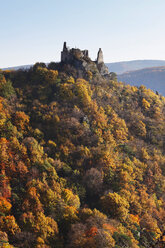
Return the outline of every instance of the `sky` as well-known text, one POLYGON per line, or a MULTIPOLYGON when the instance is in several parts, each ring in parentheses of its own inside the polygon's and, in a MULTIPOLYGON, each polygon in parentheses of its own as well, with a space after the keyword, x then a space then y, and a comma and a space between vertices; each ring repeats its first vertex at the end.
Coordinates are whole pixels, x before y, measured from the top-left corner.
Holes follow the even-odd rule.
POLYGON ((0 68, 31 64, 38 62, 60 61, 60 53, 62 49, 64 40, 70 48, 75 47, 82 49, 88 49, 90 57, 95 60, 99 48, 102 48, 105 62, 114 62, 141 59, 165 59, 165 0, 0 0, 0 68))

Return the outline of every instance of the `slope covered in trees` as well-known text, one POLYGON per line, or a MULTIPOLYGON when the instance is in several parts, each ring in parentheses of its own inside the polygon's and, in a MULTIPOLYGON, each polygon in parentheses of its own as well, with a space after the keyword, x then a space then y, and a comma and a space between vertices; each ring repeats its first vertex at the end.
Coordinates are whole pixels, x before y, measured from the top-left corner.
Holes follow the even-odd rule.
POLYGON ((125 247, 137 248, 164 247, 165 206, 165 98, 156 94, 142 86, 138 88, 117 82, 114 75, 106 79, 90 66, 91 70, 80 75, 72 65, 58 65, 51 63, 47 67, 42 63, 38 63, 27 71, 4 71, 0 73, 0 247, 27 247, 46 248, 50 247, 67 248, 121 248, 125 247))

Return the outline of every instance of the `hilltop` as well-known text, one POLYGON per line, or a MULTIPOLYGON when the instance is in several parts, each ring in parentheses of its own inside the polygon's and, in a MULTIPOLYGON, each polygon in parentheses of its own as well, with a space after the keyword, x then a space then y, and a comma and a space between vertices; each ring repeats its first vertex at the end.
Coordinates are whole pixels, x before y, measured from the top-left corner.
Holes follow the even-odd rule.
MULTIPOLYGON (((163 60, 136 60, 134 61, 128 61, 112 63, 104 63, 105 67, 103 69, 104 73, 108 75, 108 71, 112 72, 113 78, 117 73, 118 80, 135 86, 145 85, 146 87, 151 89, 156 92, 165 96, 165 78, 164 71, 165 61, 163 60)), ((25 66, 21 66, 5 68, 2 70, 24 70, 29 69, 34 66, 32 65, 23 65, 25 66)), ((97 71, 98 71, 98 69, 96 65, 96 60, 93 64, 93 69, 97 71)), ((55 65, 54 66, 53 68, 59 69, 57 66, 58 63, 51 63, 55 65)), ((88 55, 88 64, 87 62, 88 65, 90 60, 92 62, 88 55)), ((46 66, 50 65, 46 62, 46 66)), ((92 65, 91 64, 90 67, 90 71, 92 67, 92 65)), ((84 59, 84 66, 86 62, 84 59)), ((85 77, 85 74, 83 74, 83 77, 85 77)), ((76 67, 76 71, 77 69, 79 67, 76 67)), ((80 49, 78 49, 79 51, 80 53, 80 49)), ((86 71, 87 73, 87 68, 86 71)))
POLYGON ((103 59, 103 51, 99 49, 97 60, 92 61, 87 50, 69 49, 64 42, 60 63, 54 62, 47 65, 43 63, 37 63, 29 69, 12 71, 0 71, 0 247, 47 248, 150 248, 164 247, 165 213, 165 142, 164 138, 165 130, 165 98, 142 86, 138 87, 127 85, 117 81, 116 75, 108 71, 103 59))
MULTIPOLYGON (((104 64, 108 67, 109 71, 113 72, 119 75, 120 74, 130 71, 132 71, 147 68, 154 67, 165 66, 165 61, 163 60, 133 60, 131 61, 114 62, 112 63, 106 63, 104 64)), ((32 64, 30 65, 26 65, 16 66, 5 68, 1 68, 4 70, 13 70, 24 69, 28 69, 33 66, 32 64)), ((48 64, 49 63, 45 64, 48 65, 48 64)))

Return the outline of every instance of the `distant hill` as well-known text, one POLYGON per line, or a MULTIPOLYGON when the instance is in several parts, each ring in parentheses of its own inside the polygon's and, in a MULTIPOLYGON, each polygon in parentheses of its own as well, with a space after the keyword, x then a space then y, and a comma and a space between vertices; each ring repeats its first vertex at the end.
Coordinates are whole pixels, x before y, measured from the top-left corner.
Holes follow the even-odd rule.
POLYGON ((131 61, 127 61, 111 63, 106 63, 107 66, 110 72, 115 72, 117 74, 121 74, 128 71, 132 71, 141 69, 146 68, 154 67, 165 66, 165 60, 135 60, 131 61))
POLYGON ((143 69, 134 71, 126 72, 120 75, 118 75, 118 80, 132 85, 139 86, 143 84, 144 85, 148 88, 153 89, 151 90, 157 91, 161 94, 165 96, 165 66, 162 66, 160 67, 145 68, 143 69))
POLYGON ((24 69, 28 69, 34 65, 22 65, 20 66, 15 66, 11 67, 1 68, 0 69, 5 70, 15 70, 24 69))

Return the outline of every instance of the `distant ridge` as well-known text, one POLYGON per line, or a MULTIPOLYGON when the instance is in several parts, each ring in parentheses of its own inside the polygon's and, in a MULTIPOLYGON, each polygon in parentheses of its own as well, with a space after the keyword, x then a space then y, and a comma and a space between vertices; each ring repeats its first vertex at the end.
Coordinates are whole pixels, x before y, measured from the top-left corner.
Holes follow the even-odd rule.
POLYGON ((146 87, 158 92, 159 93, 165 96, 165 66, 159 66, 161 67, 156 67, 146 68, 139 70, 132 71, 123 73, 124 74, 118 75, 118 80, 126 83, 132 85, 136 86, 145 85, 146 87))
POLYGON ((30 65, 26 65, 16 66, 4 68, 0 68, 2 70, 15 70, 24 69, 28 69, 33 66, 32 64, 30 65))
POLYGON ((120 62, 108 63, 106 64, 109 70, 109 71, 114 72, 117 74, 121 74, 128 71, 132 71, 141 69, 146 68, 154 67, 165 66, 165 60, 134 60, 132 61, 126 61, 120 62))

